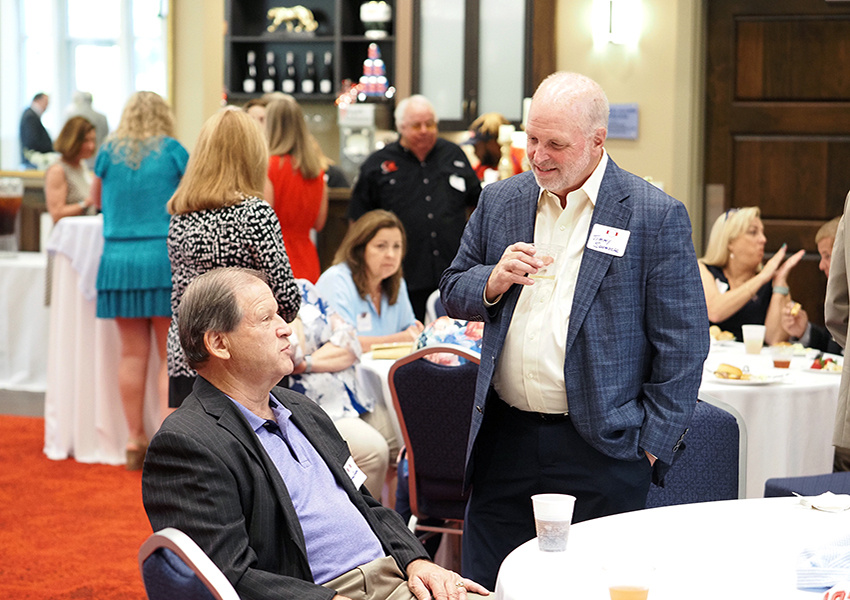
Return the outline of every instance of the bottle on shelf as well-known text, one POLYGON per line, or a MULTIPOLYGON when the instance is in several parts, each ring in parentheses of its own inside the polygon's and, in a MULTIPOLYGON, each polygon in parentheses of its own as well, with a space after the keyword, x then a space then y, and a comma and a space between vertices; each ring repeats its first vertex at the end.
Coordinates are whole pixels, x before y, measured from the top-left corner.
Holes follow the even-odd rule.
POLYGON ((286 65, 285 70, 281 84, 281 89, 284 93, 291 94, 297 93, 298 83, 297 71, 295 65, 294 53, 290 51, 286 53, 286 65))
POLYGON ((306 53, 306 65, 304 77, 302 78, 301 85, 301 92, 304 94, 311 94, 315 93, 316 89, 317 74, 314 62, 314 54, 311 50, 306 53))
POLYGON ((262 82, 262 91, 265 93, 269 93, 274 92, 277 88, 277 76, 275 64, 274 65, 275 57, 275 53, 270 51, 266 53, 266 75, 262 82))
POLYGON ((248 51, 247 56, 247 67, 246 76, 243 82, 243 90, 245 93, 252 94, 257 91, 257 78, 256 55, 255 51, 248 51))
POLYGON ((319 85, 319 92, 322 94, 331 94, 333 91, 333 82, 332 53, 328 51, 324 53, 323 63, 319 85))

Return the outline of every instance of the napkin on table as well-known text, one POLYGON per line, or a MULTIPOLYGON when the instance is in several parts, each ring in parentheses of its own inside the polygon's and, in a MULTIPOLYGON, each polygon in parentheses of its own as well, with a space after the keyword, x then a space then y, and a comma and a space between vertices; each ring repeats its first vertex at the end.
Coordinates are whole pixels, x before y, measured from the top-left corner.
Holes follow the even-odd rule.
POLYGON ((827 512, 841 512, 850 509, 850 495, 846 494, 836 494, 828 491, 816 496, 800 496, 800 503, 807 507, 827 512))
POLYGON ((816 547, 807 548, 802 551, 798 560, 797 569, 797 588, 802 590, 809 589, 826 589, 840 582, 850 580, 850 533, 846 533, 826 544, 816 547))

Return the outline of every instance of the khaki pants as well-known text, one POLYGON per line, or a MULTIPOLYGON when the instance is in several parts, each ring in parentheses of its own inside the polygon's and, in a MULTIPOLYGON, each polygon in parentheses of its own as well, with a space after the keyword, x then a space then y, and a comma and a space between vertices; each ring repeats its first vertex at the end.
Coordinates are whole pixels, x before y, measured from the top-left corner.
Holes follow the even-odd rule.
MULTIPOLYGON (((399 569, 393 557, 384 557, 370 562, 365 565, 356 568, 322 585, 337 592, 336 593, 350 598, 354 600, 416 600, 415 595, 409 590, 406 579, 399 569)), ((478 599, 484 597, 467 591, 467 599, 478 599)))

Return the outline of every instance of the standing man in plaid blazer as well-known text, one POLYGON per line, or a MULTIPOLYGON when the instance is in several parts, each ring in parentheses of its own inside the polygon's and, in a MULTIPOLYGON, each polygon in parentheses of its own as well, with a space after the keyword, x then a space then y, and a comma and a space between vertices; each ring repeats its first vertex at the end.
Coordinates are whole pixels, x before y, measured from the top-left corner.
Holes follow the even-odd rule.
POLYGON ((486 322, 467 457, 467 481, 472 487, 463 537, 463 574, 492 587, 501 562, 511 550, 535 536, 531 494, 564 493, 576 496, 574 522, 644 507, 651 479, 660 480, 680 447, 695 405, 709 343, 707 314, 686 207, 644 180, 619 168, 605 151, 609 106, 603 90, 589 78, 573 73, 555 73, 541 83, 532 100, 527 126, 530 171, 486 187, 466 228, 458 254, 440 282, 442 300, 450 317, 486 322), (553 280, 532 278, 544 263, 536 245, 555 244, 562 248, 553 280))

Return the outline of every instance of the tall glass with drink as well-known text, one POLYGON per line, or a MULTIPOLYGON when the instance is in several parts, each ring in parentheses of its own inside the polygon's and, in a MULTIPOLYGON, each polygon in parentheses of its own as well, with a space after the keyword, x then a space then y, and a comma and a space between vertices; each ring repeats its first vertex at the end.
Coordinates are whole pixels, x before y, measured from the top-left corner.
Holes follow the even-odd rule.
POLYGON ((17 233, 17 224, 23 197, 23 181, 19 178, 0 178, 0 251, 16 252, 18 248, 17 233))
POLYGON ((756 324, 748 324, 742 326, 743 339, 745 346, 745 350, 747 354, 760 354, 764 343, 765 333, 765 326, 756 324))
POLYGON ((554 244, 534 243, 536 251, 534 256, 543 262, 543 266, 538 269, 537 273, 528 275, 532 279, 551 282, 556 279, 556 275, 560 267, 560 260, 566 250, 566 247, 554 244))

